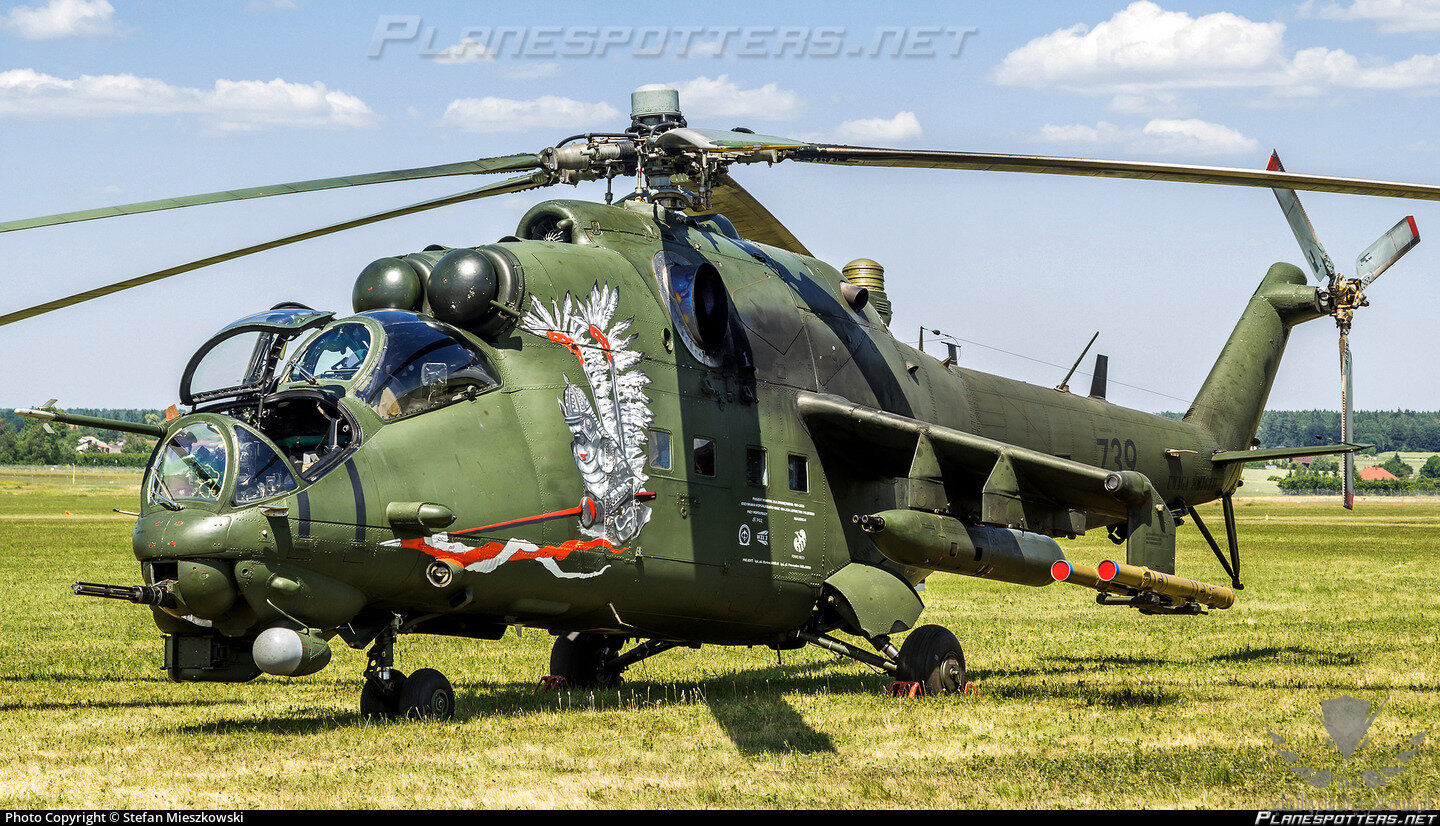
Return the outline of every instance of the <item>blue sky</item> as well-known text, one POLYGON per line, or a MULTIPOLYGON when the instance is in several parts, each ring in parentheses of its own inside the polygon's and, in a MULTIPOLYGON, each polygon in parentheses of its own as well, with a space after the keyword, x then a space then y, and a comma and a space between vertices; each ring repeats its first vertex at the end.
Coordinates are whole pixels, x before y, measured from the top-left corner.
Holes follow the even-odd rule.
MULTIPOLYGON (((33 0, 0 4, 0 219, 161 197, 538 150, 576 132, 623 129, 631 90, 647 82, 676 84, 690 124, 870 145, 1122 158, 1258 168, 1276 147, 1290 171, 1440 183, 1435 93, 1440 90, 1440 1, 1344 0, 1301 3, 835 3, 802 11, 742 0, 708 8, 646 2, 515 4, 221 0, 206 3, 33 0)), ((898 337, 913 342, 922 323, 962 339, 964 365, 1052 386, 1092 335, 1110 360, 1113 399, 1145 410, 1182 409, 1195 393, 1254 287, 1273 261, 1302 261, 1276 202, 1265 190, 992 173, 848 169, 791 164, 735 172, 816 254, 838 266, 861 255, 885 264, 898 337)), ((178 376, 193 349, 229 321, 288 299, 346 312, 354 277, 369 260, 434 244, 475 245, 507 235, 526 208, 546 197, 601 197, 589 184, 450 208, 276 250, 0 329, 5 402, 18 406, 57 397, 67 406, 164 406, 176 401, 178 376)), ((223 250, 475 185, 470 179, 414 182, 191 209, 3 235, 3 312, 223 250)), ((1435 312, 1440 242, 1422 244, 1371 287, 1352 336, 1358 408, 1440 408, 1435 312)), ((1343 272, 1378 234, 1413 213, 1423 234, 1440 227, 1440 203, 1301 193, 1321 239, 1343 272)), ((1272 408, 1336 408, 1339 379, 1334 325, 1323 319, 1296 330, 1271 398, 1272 408)))

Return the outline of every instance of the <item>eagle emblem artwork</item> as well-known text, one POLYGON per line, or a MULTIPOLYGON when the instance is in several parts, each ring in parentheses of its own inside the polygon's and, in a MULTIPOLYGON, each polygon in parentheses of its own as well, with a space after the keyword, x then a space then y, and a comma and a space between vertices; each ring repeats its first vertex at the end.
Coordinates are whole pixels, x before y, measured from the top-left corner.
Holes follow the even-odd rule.
POLYGON ((619 291, 596 284, 587 299, 576 302, 568 292, 561 303, 547 307, 532 296, 532 311, 519 323, 522 330, 566 346, 580 363, 590 391, 567 381, 558 403, 572 435, 571 449, 585 486, 580 513, 581 533, 618 545, 633 539, 650 519, 650 508, 639 501, 648 478, 644 472, 646 431, 654 417, 644 390, 651 380, 637 367, 643 355, 630 347, 634 337, 625 335, 634 319, 611 323, 619 298, 619 291))
POLYGON ((644 472, 646 431, 654 417, 643 389, 651 380, 637 367, 643 355, 631 348, 634 336, 625 336, 634 319, 612 322, 619 299, 619 291, 596 284, 587 298, 577 301, 568 292, 562 301, 546 307, 533 296, 531 311, 520 321, 520 330, 564 346, 578 359, 590 392, 565 379, 565 387, 558 399, 561 414, 572 435, 571 450, 585 488, 577 508, 505 523, 409 540, 392 540, 389 544, 420 549, 440 559, 454 561, 467 570, 488 574, 510 560, 535 559, 554 576, 567 579, 590 578, 606 572, 608 565, 590 573, 565 572, 557 563, 573 551, 601 547, 618 556, 649 521, 652 509, 641 501, 651 495, 643 490, 648 477, 644 472), (571 515, 579 516, 580 532, 595 541, 567 542, 551 548, 520 539, 474 546, 455 540, 459 536, 571 515))

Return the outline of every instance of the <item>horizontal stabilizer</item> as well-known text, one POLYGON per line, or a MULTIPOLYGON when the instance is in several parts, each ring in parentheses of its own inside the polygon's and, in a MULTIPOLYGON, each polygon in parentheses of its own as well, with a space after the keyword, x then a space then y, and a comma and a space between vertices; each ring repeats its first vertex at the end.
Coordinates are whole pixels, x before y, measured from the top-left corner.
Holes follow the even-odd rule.
POLYGON ((1238 462, 1248 462, 1272 459, 1290 459, 1310 456, 1353 453, 1358 451, 1371 449, 1375 445, 1341 443, 1341 444, 1320 445, 1308 447, 1289 447, 1236 451, 1219 451, 1211 457, 1211 462, 1216 465, 1238 462))

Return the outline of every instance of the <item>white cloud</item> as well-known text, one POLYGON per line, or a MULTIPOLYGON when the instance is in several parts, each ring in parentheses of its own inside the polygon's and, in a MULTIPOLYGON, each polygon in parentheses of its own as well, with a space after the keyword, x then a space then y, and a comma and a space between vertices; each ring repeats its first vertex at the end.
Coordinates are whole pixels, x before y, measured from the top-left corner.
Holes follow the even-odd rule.
POLYGON ((212 90, 174 86, 157 79, 125 75, 83 75, 71 81, 25 69, 0 72, 0 118, 28 119, 163 114, 193 114, 202 117, 208 126, 224 131, 260 129, 285 126, 312 127, 371 127, 379 119, 367 105, 351 95, 328 89, 321 83, 292 83, 279 79, 268 81, 245 81, 217 80, 212 90))
POLYGON ((1309 0, 1299 8, 1300 16, 1335 20, 1368 22, 1382 33, 1391 34, 1440 32, 1440 0, 1356 0, 1346 7, 1333 2, 1321 6, 1313 0, 1309 0))
POLYGON ((1008 54, 992 74, 996 83, 1037 88, 1057 88, 1077 93, 1113 95, 1110 109, 1122 112, 1175 111, 1186 104, 1175 95, 1180 90, 1221 89, 1251 89, 1268 94, 1270 100, 1311 97, 1335 90, 1415 90, 1440 88, 1440 55, 1416 55, 1400 61, 1363 60, 1340 49, 1313 47, 1291 52, 1283 42, 1285 26, 1280 22, 1260 23, 1225 12, 1193 17, 1183 12, 1169 12, 1148 1, 1141 0, 1091 28, 1081 24, 1035 39, 1008 54))
POLYGON ((1087 148, 1118 147, 1132 154, 1182 155, 1231 155, 1257 152, 1260 147, 1258 141, 1226 126, 1197 119, 1152 119, 1142 128, 1122 127, 1103 121, 1093 126, 1078 124, 1060 125, 1046 124, 1033 139, 1046 143, 1081 144, 1087 148))
POLYGON ((1180 120, 1174 119, 1153 119, 1143 127, 1139 146, 1145 147, 1141 151, 1170 155, 1232 155, 1258 152, 1260 145, 1258 141, 1222 125, 1192 118, 1180 120))
POLYGON ((918 138, 922 135, 922 128, 915 114, 909 111, 901 111, 891 118, 858 119, 844 122, 834 129, 831 135, 832 140, 843 143, 868 144, 889 144, 900 143, 918 138))
MULTIPOLYGON (((1102 120, 1095 126, 1080 124, 1069 124, 1065 125, 1047 124, 1043 126, 1039 134, 1035 136, 1035 140, 1048 143, 1076 143, 1097 144, 1118 142, 1126 137, 1126 133, 1118 127, 1102 120)), ((1132 130, 1129 134, 1131 138, 1137 133, 1132 130)))
POLYGON ((1221 12, 1194 18, 1183 12, 1169 12, 1145 0, 1134 3, 1093 28, 1080 24, 1040 37, 1007 54, 993 76, 1001 84, 1043 88, 1056 86, 1076 91, 1125 92, 1154 87, 1181 88, 1250 83, 1255 73, 1274 66, 1282 59, 1283 23, 1257 23, 1230 13, 1221 12))
POLYGON ((379 117, 361 100, 345 93, 329 90, 321 83, 304 84, 287 82, 278 78, 267 82, 217 80, 214 90, 204 95, 206 113, 222 129, 258 129, 277 126, 324 127, 364 127, 373 125, 379 117))
POLYGON ((484 44, 472 38, 465 39, 430 56, 434 62, 442 64, 460 64, 490 61, 494 60, 494 56, 484 44))
POLYGON ((669 85, 679 92, 681 109, 689 122, 697 118, 744 118, 764 120, 785 120, 794 117, 799 112, 799 98, 795 92, 783 89, 773 82, 754 89, 743 89, 725 73, 713 79, 704 76, 669 85))
POLYGON ((1172 116, 1189 113, 1194 107, 1192 102, 1180 94, 1168 91, 1156 91, 1143 94, 1116 94, 1106 106, 1109 111, 1123 114, 1136 115, 1157 115, 1164 114, 1172 116))
POLYGON ((0 22, 0 30, 28 40, 43 40, 73 37, 95 37, 117 35, 122 33, 113 17, 114 7, 106 0, 53 0, 44 7, 14 6, 0 22))
POLYGON ((505 78, 513 80, 531 80, 548 79, 558 77, 562 74, 560 66, 557 62, 531 63, 510 63, 499 65, 496 70, 498 74, 505 78))
POLYGON ((517 100, 492 97, 456 99, 450 103, 441 119, 442 124, 471 132, 520 132, 535 128, 565 128, 574 127, 574 131, 599 130, 614 123, 623 116, 619 110, 607 103, 588 103, 557 96, 548 95, 532 100, 517 100))

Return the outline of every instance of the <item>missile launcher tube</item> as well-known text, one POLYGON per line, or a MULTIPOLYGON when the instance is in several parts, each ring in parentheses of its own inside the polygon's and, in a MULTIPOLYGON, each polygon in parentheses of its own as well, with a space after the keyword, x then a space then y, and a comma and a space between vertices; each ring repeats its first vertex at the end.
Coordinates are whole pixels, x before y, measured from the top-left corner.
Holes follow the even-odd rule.
POLYGON ((1064 559, 1063 551, 1052 538, 1040 534, 996 527, 967 525, 952 517, 916 510, 891 510, 876 514, 857 517, 856 521, 868 534, 882 554, 899 564, 1032 586, 1044 586, 1053 581, 1050 571, 1052 565, 1064 559))
POLYGON ((1133 590, 1150 591, 1178 600, 1193 601, 1214 609, 1227 609, 1237 601, 1235 591, 1229 588, 1196 581, 1154 571, 1147 568, 1105 560, 1097 568, 1098 577, 1104 582, 1133 590))

